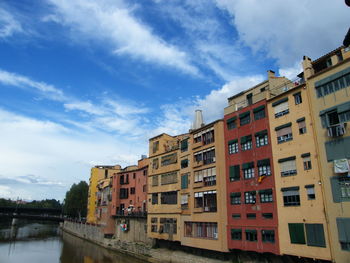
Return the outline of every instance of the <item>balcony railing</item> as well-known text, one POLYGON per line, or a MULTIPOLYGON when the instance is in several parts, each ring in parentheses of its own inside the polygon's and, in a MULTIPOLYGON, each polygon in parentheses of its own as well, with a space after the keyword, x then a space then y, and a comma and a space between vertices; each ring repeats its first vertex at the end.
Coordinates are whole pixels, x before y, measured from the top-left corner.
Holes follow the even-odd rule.
POLYGON ((338 123, 340 124, 333 125, 327 128, 327 133, 329 137, 338 137, 342 136, 346 133, 346 129, 347 123, 338 123))
POLYGON ((129 211, 125 210, 123 211, 117 211, 115 215, 115 217, 147 217, 147 211, 129 211))

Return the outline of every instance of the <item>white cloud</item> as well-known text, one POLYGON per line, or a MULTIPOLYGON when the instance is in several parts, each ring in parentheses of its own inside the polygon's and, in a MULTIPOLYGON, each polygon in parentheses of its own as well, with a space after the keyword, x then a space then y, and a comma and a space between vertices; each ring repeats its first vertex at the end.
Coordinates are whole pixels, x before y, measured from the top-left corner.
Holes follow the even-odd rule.
POLYGON ((10 37, 16 33, 23 33, 23 29, 20 22, 15 19, 11 13, 0 7, 0 39, 10 37))
POLYGON ((262 1, 256 0, 238 0, 234 1, 224 0, 216 0, 219 7, 228 11, 232 16, 234 26, 238 30, 240 39, 255 51, 264 52, 270 57, 276 59, 281 67, 292 67, 296 61, 300 61, 303 55, 305 55, 316 58, 340 46, 347 30, 349 25, 349 9, 345 6, 344 1, 336 1, 320 0, 316 2, 311 0, 300 1, 288 0, 283 1, 277 0, 262 1))
MULTIPOLYGON (((128 136, 124 136, 120 135, 117 137, 101 132, 95 131, 81 133, 50 121, 42 121, 19 115, 0 109, 0 121, 2 125, 0 132, 2 143, 0 150, 0 172, 2 179, 11 178, 26 185, 13 190, 11 196, 24 196, 21 192, 25 187, 26 195, 35 188, 39 192, 33 191, 30 198, 41 198, 53 196, 61 198, 72 183, 82 180, 88 180, 91 166, 99 164, 114 164, 129 165, 135 163, 140 155, 146 153, 148 148, 145 141, 138 140, 136 144, 134 139, 128 136), (44 191, 43 187, 52 187, 49 193, 44 191)), ((8 191, 8 188, 0 189, 0 193, 8 191)))
POLYGON ((176 47, 168 43, 153 33, 151 29, 139 20, 134 17, 132 13, 134 7, 129 7, 121 1, 111 1, 105 0, 101 1, 81 0, 74 1, 64 0, 49 0, 55 8, 55 13, 50 16, 56 18, 49 21, 61 22, 64 25, 69 27, 74 31, 73 35, 78 33, 80 40, 82 36, 86 39, 97 41, 101 43, 108 48, 111 48, 116 55, 127 55, 133 58, 141 59, 147 62, 176 68, 184 72, 197 75, 198 71, 196 67, 192 65, 186 53, 180 50, 176 47))
POLYGON ((24 76, 13 73, 6 71, 0 69, 0 83, 7 85, 13 86, 24 89, 29 88, 27 87, 32 88, 49 98, 55 100, 62 101, 67 99, 63 94, 62 90, 57 89, 53 86, 45 83, 43 82, 38 82, 24 76))

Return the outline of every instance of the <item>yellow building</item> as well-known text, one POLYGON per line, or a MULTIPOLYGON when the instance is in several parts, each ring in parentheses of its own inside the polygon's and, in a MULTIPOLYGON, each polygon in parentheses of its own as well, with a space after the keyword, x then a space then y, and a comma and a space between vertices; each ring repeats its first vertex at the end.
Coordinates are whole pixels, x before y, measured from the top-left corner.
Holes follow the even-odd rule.
POLYGON ((226 232, 227 220, 226 191, 225 164, 224 133, 223 124, 223 120, 218 120, 206 125, 201 124, 190 131, 189 137, 184 139, 181 143, 181 200, 181 244, 187 246, 224 252, 228 252, 227 245, 227 236, 226 232))
POLYGON ((87 222, 92 223, 97 223, 97 210, 96 212, 97 204, 97 193, 99 192, 98 187, 98 185, 102 183, 104 181, 109 182, 112 175, 120 171, 121 167, 120 165, 111 166, 107 166, 99 165, 101 166, 96 166, 92 168, 91 167, 91 172, 89 182, 88 202, 87 213, 87 222))
POLYGON ((350 184, 349 169, 350 147, 350 47, 341 47, 314 61, 307 57, 304 57, 303 64, 305 78, 307 86, 306 90, 312 106, 311 115, 314 135, 316 139, 319 158, 317 163, 320 173, 320 184, 324 192, 325 202, 325 211, 328 222, 329 240, 333 262, 341 263, 350 262, 350 184))
POLYGON ((175 241, 180 241, 180 220, 181 208, 179 192, 180 188, 179 171, 180 171, 179 152, 179 141, 186 135, 172 136, 164 133, 149 139, 149 155, 148 190, 148 216, 147 220, 148 230, 147 232, 149 237, 157 239, 161 239, 175 241))
POLYGON ((280 255, 291 255, 316 259, 330 260, 330 241, 328 235, 326 217, 324 213, 324 198, 320 181, 320 172, 317 161, 316 141, 314 137, 314 126, 311 114, 311 107, 309 101, 309 96, 303 78, 292 87, 276 87, 276 93, 273 89, 270 94, 280 94, 268 100, 268 109, 272 151, 274 167, 278 221, 280 255), (283 92, 278 91, 280 88, 283 92))

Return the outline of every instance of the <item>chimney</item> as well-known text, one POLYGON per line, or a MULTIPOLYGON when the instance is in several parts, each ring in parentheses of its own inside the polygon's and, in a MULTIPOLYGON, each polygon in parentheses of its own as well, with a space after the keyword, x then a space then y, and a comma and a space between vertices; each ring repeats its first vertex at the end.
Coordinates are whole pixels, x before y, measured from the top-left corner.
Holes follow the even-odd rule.
POLYGON ((192 130, 195 130, 202 127, 203 125, 204 127, 202 112, 202 110, 196 110, 195 113, 194 121, 192 125, 192 130))
POLYGON ((271 70, 268 70, 267 72, 268 76, 268 80, 269 79, 273 77, 275 77, 275 72, 271 70))
POLYGON ((302 64, 304 72, 304 76, 305 80, 306 80, 314 74, 314 71, 312 66, 311 59, 309 57, 305 56, 304 55, 302 64))

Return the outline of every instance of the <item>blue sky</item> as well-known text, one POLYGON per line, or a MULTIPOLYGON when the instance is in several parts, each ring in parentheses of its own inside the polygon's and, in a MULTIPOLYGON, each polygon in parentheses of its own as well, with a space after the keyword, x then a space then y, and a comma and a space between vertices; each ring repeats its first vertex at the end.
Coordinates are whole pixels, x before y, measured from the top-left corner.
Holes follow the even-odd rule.
POLYGON ((2 0, 0 6, 0 197, 32 199, 54 198, 63 199, 65 193, 72 183, 82 180, 88 181, 91 166, 99 164, 120 164, 124 166, 134 164, 142 154, 148 154, 148 138, 163 132, 174 134, 186 132, 190 127, 195 108, 202 108, 205 121, 209 122, 222 117, 227 98, 266 79, 266 70, 272 69, 278 74, 293 78, 299 73, 302 56, 306 55, 314 59, 340 46, 349 25, 350 9, 345 6, 344 1, 246 0, 189 0, 185 1, 151 0, 140 1, 114 0, 23 0, 19 1, 2 0))

